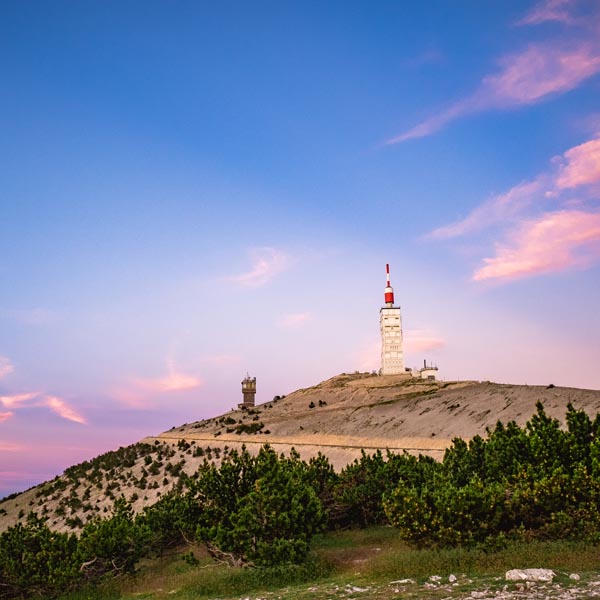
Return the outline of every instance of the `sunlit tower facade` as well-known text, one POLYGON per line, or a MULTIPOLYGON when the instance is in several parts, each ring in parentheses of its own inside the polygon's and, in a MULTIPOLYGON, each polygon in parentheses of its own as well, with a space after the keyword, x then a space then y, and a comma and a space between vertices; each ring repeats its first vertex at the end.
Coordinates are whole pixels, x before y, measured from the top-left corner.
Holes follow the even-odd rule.
POLYGON ((400 307, 394 306, 394 293, 390 281, 389 264, 386 264, 386 286, 384 296, 385 305, 380 310, 381 350, 381 375, 394 374, 401 374, 405 373, 403 354, 403 340, 400 307))

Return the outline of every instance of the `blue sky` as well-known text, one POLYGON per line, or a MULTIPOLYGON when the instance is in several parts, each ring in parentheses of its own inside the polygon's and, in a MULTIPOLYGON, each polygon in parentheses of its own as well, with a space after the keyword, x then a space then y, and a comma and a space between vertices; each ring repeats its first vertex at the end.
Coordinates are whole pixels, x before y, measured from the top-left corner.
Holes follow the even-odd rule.
POLYGON ((241 379, 248 371, 258 378, 258 402, 343 372, 378 368, 378 314, 389 261, 398 304, 403 311, 407 365, 436 361, 442 377, 600 388, 600 276, 600 16, 597 2, 581 0, 418 2, 89 2, 3 2, 0 8, 0 203, 0 283, 0 494, 21 489, 56 474, 71 463, 176 425, 225 412, 239 401, 241 379))

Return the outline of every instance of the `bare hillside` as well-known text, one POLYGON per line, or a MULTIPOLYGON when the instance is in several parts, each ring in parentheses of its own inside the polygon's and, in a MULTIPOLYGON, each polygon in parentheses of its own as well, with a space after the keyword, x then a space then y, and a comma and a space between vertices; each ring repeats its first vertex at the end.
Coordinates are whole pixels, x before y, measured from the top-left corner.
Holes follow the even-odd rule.
POLYGON ((600 411, 600 391, 553 387, 496 384, 488 382, 443 382, 414 380, 403 375, 377 376, 366 374, 336 376, 313 387, 299 390, 281 399, 263 404, 249 411, 235 410, 221 417, 175 428, 149 440, 171 440, 183 438, 203 442, 260 444, 267 441, 276 447, 295 447, 307 457, 320 451, 328 455, 338 469, 360 455, 360 449, 386 448, 426 453, 439 458, 454 437, 470 438, 477 434, 484 435, 487 427, 493 427, 499 419, 504 422, 512 420, 523 426, 534 412, 536 401, 542 401, 549 415, 563 420, 568 402, 594 415, 600 411), (243 432, 253 425, 259 430, 251 436, 243 432))
POLYGON ((20 494, 0 502, 0 531, 22 519, 31 511, 48 517, 49 525, 60 530, 77 530, 89 519, 108 513, 114 499, 122 494, 139 510, 155 501, 167 491, 185 485, 185 475, 191 475, 205 459, 218 461, 233 449, 245 445, 251 451, 257 451, 262 444, 269 443, 277 450, 286 453, 294 446, 305 459, 322 452, 338 470, 359 456, 362 448, 370 452, 376 449, 425 453, 440 459, 454 437, 470 438, 477 434, 482 435, 499 420, 506 422, 514 420, 522 426, 531 417, 539 400, 543 403, 548 414, 563 421, 568 402, 592 415, 600 412, 600 391, 566 388, 496 384, 487 382, 440 382, 415 380, 403 376, 377 376, 366 374, 344 374, 248 410, 233 410, 221 416, 181 426, 67 469, 63 475, 20 494))

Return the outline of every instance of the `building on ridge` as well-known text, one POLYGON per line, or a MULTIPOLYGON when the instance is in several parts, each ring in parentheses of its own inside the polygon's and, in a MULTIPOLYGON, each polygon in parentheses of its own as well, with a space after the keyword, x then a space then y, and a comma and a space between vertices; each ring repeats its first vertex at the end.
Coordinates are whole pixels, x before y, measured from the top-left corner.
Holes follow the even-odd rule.
POLYGON ((380 372, 382 375, 393 374, 403 374, 406 372, 404 364, 403 349, 403 339, 400 307, 394 306, 394 293, 390 283, 389 264, 386 264, 386 286, 384 296, 385 306, 380 309, 380 325, 382 341, 381 348, 381 368, 380 372))
POLYGON ((242 387, 243 401, 242 403, 238 404, 238 408, 252 408, 255 406, 256 384, 256 377, 251 378, 248 373, 241 383, 242 387))
POLYGON ((424 360, 423 367, 419 371, 419 375, 421 379, 432 381, 436 381, 437 375, 438 367, 432 363, 428 366, 426 360, 424 360))

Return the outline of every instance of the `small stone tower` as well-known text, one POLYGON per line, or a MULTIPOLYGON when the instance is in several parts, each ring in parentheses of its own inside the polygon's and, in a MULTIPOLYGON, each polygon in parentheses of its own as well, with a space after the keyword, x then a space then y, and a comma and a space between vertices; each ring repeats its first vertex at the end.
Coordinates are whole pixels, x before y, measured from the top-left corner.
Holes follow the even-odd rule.
POLYGON ((381 375, 394 374, 401 374, 405 373, 403 354, 403 340, 400 308, 394 306, 394 293, 390 283, 389 264, 386 264, 386 285, 384 297, 385 302, 385 306, 380 309, 380 326, 382 339, 381 352, 381 375))
POLYGON ((256 377, 250 378, 248 373, 241 383, 242 387, 243 401, 241 404, 237 404, 239 408, 252 408, 255 406, 256 384, 256 377))

